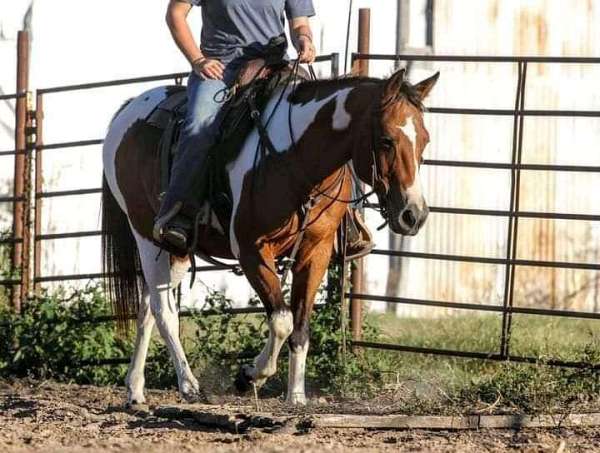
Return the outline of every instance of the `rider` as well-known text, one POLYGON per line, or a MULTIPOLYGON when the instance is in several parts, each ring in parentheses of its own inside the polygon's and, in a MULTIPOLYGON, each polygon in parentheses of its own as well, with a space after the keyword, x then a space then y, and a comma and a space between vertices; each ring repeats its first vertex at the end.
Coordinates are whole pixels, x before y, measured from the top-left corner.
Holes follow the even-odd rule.
MULTIPOLYGON (((290 22, 290 36, 302 63, 314 63, 316 51, 308 18, 315 14, 312 0, 193 0, 170 0, 167 11, 166 20, 175 42, 193 68, 187 84, 188 101, 187 115, 182 129, 177 156, 173 166, 170 184, 162 202, 154 230, 155 240, 165 242, 183 254, 187 252, 194 218, 201 207, 201 201, 195 197, 194 183, 209 151, 218 138, 219 125, 217 115, 222 105, 219 94, 231 86, 245 63, 264 53, 271 38, 284 35, 284 12, 290 22), (202 17, 201 46, 197 45, 187 21, 187 17, 193 5, 201 7, 202 17)), ((369 240, 364 240, 359 236, 350 246, 349 254, 367 252, 373 247, 369 240)))

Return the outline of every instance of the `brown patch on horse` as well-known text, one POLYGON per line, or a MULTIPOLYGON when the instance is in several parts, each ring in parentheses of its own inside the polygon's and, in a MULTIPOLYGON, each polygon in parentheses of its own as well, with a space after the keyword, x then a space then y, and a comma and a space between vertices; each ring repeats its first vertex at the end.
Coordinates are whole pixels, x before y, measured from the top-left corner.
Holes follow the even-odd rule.
MULTIPOLYGON (((159 209, 160 171, 159 144, 162 133, 161 129, 148 125, 144 120, 137 120, 124 135, 123 139, 116 152, 115 163, 117 183, 125 201, 129 219, 134 229, 143 237, 152 241, 152 231, 155 217, 159 209)), ((224 258, 232 258, 228 240, 222 235, 207 225, 202 225, 199 232, 199 249, 207 255, 224 258)))
MULTIPOLYGON (((337 100, 333 99, 320 108, 313 122, 298 140, 295 149, 286 153, 270 156, 261 162, 258 170, 251 170, 244 177, 242 194, 234 220, 235 234, 241 249, 251 248, 256 244, 270 244, 275 256, 282 254, 293 244, 299 225, 298 207, 307 200, 310 193, 317 187, 330 189, 329 195, 344 200, 351 198, 349 175, 337 185, 342 168, 350 158, 353 147, 366 144, 371 139, 364 123, 364 106, 373 91, 356 89, 349 94, 344 108, 351 117, 350 125, 345 130, 335 130, 333 123, 337 100), (269 216, 256 215, 263 212, 268 205, 269 216)), ((311 225, 307 232, 305 241, 328 235, 333 235, 346 209, 346 203, 335 202, 326 197, 322 197, 311 213, 311 221, 318 217, 318 221, 311 225)), ((318 96, 324 96, 322 91, 318 96)))
POLYGON ((184 264, 190 261, 191 260, 187 257, 180 257, 176 255, 170 255, 170 259, 171 265, 178 264, 184 264))
POLYGON ((297 88, 288 96, 288 101, 294 105, 304 105, 312 101, 319 102, 335 94, 345 88, 356 87, 362 84, 381 84, 383 80, 374 78, 360 77, 349 77, 345 78, 339 78, 327 80, 306 81, 299 84, 297 88))
POLYGON ((148 125, 144 120, 138 120, 127 130, 115 154, 115 166, 117 183, 125 201, 129 218, 133 227, 139 234, 148 239, 152 237, 153 220, 158 208, 159 178, 154 177, 159 171, 158 146, 162 133, 159 129, 148 125))

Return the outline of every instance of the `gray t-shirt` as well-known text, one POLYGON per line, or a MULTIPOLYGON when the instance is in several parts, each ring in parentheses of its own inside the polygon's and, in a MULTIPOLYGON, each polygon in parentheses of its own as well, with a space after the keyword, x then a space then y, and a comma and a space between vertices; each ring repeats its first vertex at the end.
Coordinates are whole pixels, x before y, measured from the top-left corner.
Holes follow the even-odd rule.
POLYGON ((202 18, 201 49, 206 56, 218 59, 227 65, 258 56, 272 37, 283 35, 285 25, 284 14, 290 19, 306 16, 314 16, 315 12, 312 0, 180 0, 201 7, 202 11, 202 18))

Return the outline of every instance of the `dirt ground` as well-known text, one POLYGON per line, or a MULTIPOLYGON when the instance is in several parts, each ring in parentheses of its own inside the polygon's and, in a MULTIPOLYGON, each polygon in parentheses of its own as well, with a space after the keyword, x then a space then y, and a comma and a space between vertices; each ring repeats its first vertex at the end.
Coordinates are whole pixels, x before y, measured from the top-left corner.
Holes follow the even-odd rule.
MULTIPOLYGON (((536 452, 600 451, 600 429, 574 430, 565 429, 547 430, 490 430, 450 432, 446 431, 381 431, 349 429, 312 429, 305 433, 276 432, 272 433, 257 429, 239 435, 201 428, 192 420, 165 420, 150 414, 134 414, 125 410, 123 404, 125 392, 123 388, 82 386, 40 382, 19 381, 10 383, 0 381, 0 452, 91 452, 100 451, 143 452, 152 451, 173 453, 177 451, 244 452, 274 452, 293 451, 302 452, 397 451, 473 452, 506 450, 536 452)), ((148 399, 149 406, 179 403, 176 392, 162 391, 149 391, 148 399)), ((239 400, 239 404, 249 404, 249 400, 239 400)), ((280 403, 274 403, 281 410, 285 410, 280 403)))

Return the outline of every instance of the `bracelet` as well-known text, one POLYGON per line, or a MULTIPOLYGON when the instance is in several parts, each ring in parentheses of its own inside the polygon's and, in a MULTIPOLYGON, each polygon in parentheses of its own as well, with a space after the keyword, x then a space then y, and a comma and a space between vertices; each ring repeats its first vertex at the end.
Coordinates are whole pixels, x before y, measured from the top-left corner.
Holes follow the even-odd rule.
POLYGON ((194 66, 201 63, 207 59, 205 56, 203 56, 198 58, 195 60, 191 62, 192 66, 194 66))
POLYGON ((298 39, 303 36, 309 39, 310 42, 313 43, 313 39, 311 35, 304 33, 300 33, 302 34, 298 34, 297 37, 298 39))

